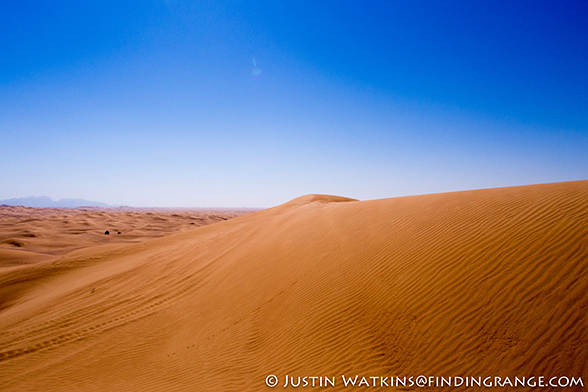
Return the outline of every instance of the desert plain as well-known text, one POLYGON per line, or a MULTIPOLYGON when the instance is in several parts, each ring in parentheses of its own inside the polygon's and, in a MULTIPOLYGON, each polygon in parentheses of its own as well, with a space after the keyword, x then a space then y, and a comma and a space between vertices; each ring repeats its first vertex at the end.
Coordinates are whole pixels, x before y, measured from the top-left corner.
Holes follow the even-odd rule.
MULTIPOLYGON (((274 389, 303 389, 283 386, 285 376, 337 377, 337 385, 305 389, 350 390, 440 390, 444 388, 343 386, 340 376, 494 376, 505 377, 556 376, 579 377, 588 383, 588 180, 361 201, 338 196, 308 195, 262 211, 211 211, 189 212, 85 209, 67 210, 0 207, 0 391, 265 391, 267 375, 276 375, 281 382, 274 389)), ((479 390, 463 387, 452 390, 479 390)))

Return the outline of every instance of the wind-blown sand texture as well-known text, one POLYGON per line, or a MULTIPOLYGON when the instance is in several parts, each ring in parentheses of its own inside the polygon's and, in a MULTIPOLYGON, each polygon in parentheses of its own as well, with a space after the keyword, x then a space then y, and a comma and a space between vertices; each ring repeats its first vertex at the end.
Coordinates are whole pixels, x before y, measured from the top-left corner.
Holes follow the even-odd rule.
POLYGON ((364 390, 368 388, 344 388, 339 375, 538 376, 562 375, 588 378, 588 181, 571 182, 363 201, 320 195, 304 196, 277 207, 157 239, 109 248, 76 250, 59 259, 12 268, 0 276, 5 307, 0 313, 0 390, 71 391, 251 391, 270 390, 265 384, 266 375, 338 376, 337 385, 328 390, 364 390))
POLYGON ((0 210, 0 268, 20 264, 56 259, 58 255, 63 255, 75 250, 91 246, 122 243, 139 242, 217 222, 256 211, 252 209, 219 210, 207 209, 177 209, 120 207, 112 208, 85 207, 72 209, 64 208, 36 208, 1 205, 0 210), (109 230, 109 235, 104 234, 109 230))

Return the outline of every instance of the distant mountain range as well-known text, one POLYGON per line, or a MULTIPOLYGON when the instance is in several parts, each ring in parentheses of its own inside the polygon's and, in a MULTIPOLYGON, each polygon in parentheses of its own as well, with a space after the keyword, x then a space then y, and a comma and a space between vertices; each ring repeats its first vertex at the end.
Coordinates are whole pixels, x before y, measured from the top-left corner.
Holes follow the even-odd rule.
POLYGON ((54 201, 49 197, 45 196, 40 196, 38 197, 33 196, 29 197, 0 200, 0 204, 15 206, 23 206, 41 208, 74 208, 84 206, 109 207, 109 204, 98 202, 81 199, 73 199, 67 198, 54 201))

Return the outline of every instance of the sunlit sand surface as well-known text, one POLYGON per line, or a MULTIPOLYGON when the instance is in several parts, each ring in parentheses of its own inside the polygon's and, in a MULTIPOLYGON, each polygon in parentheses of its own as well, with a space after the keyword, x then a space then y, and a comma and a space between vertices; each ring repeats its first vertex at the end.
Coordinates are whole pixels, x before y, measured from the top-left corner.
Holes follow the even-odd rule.
POLYGON ((143 208, 124 207, 108 208, 95 207, 65 208, 36 208, 1 205, 0 210, 0 268, 20 264, 52 259, 78 249, 99 245, 137 242, 187 230, 236 217, 256 210, 250 209, 187 209, 143 208))
MULTIPOLYGON (((25 226, 4 224, 2 230, 15 230, 11 238, 25 243, 19 247, 4 241, 0 257, 7 261, 0 271, 0 389, 11 391, 251 391, 270 390, 264 383, 268 374, 304 376, 377 375, 443 375, 498 376, 562 375, 588 378, 588 181, 571 182, 363 201, 323 195, 307 195, 276 207, 189 230, 190 218, 179 219, 183 231, 150 240, 143 229, 132 227, 135 217, 111 223, 96 216, 43 216, 25 226), (84 220, 98 231, 82 233, 84 246, 79 246, 63 218, 79 228, 84 220), (60 229, 66 233, 52 244, 42 242, 45 233, 60 229), (13 254, 24 249, 32 254, 19 260, 13 254), (122 232, 105 238, 104 231, 112 228, 122 232)), ((346 390, 340 381, 328 390, 346 390)))

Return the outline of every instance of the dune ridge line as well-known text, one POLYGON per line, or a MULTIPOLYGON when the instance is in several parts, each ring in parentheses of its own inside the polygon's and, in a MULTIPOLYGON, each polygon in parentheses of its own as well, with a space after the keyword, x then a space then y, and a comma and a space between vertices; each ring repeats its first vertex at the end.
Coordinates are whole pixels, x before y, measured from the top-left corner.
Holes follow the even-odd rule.
MULTIPOLYGON (((0 271, 1 303, 0 315, 0 386, 10 391, 121 390, 166 391, 256 391, 269 389, 265 383, 267 375, 291 376, 404 375, 574 376, 588 380, 588 181, 571 182, 424 195, 365 201, 325 195, 306 195, 279 206, 139 243, 85 249, 32 265, 27 264, 0 271)), ((347 390, 340 381, 328 390, 347 390)))

